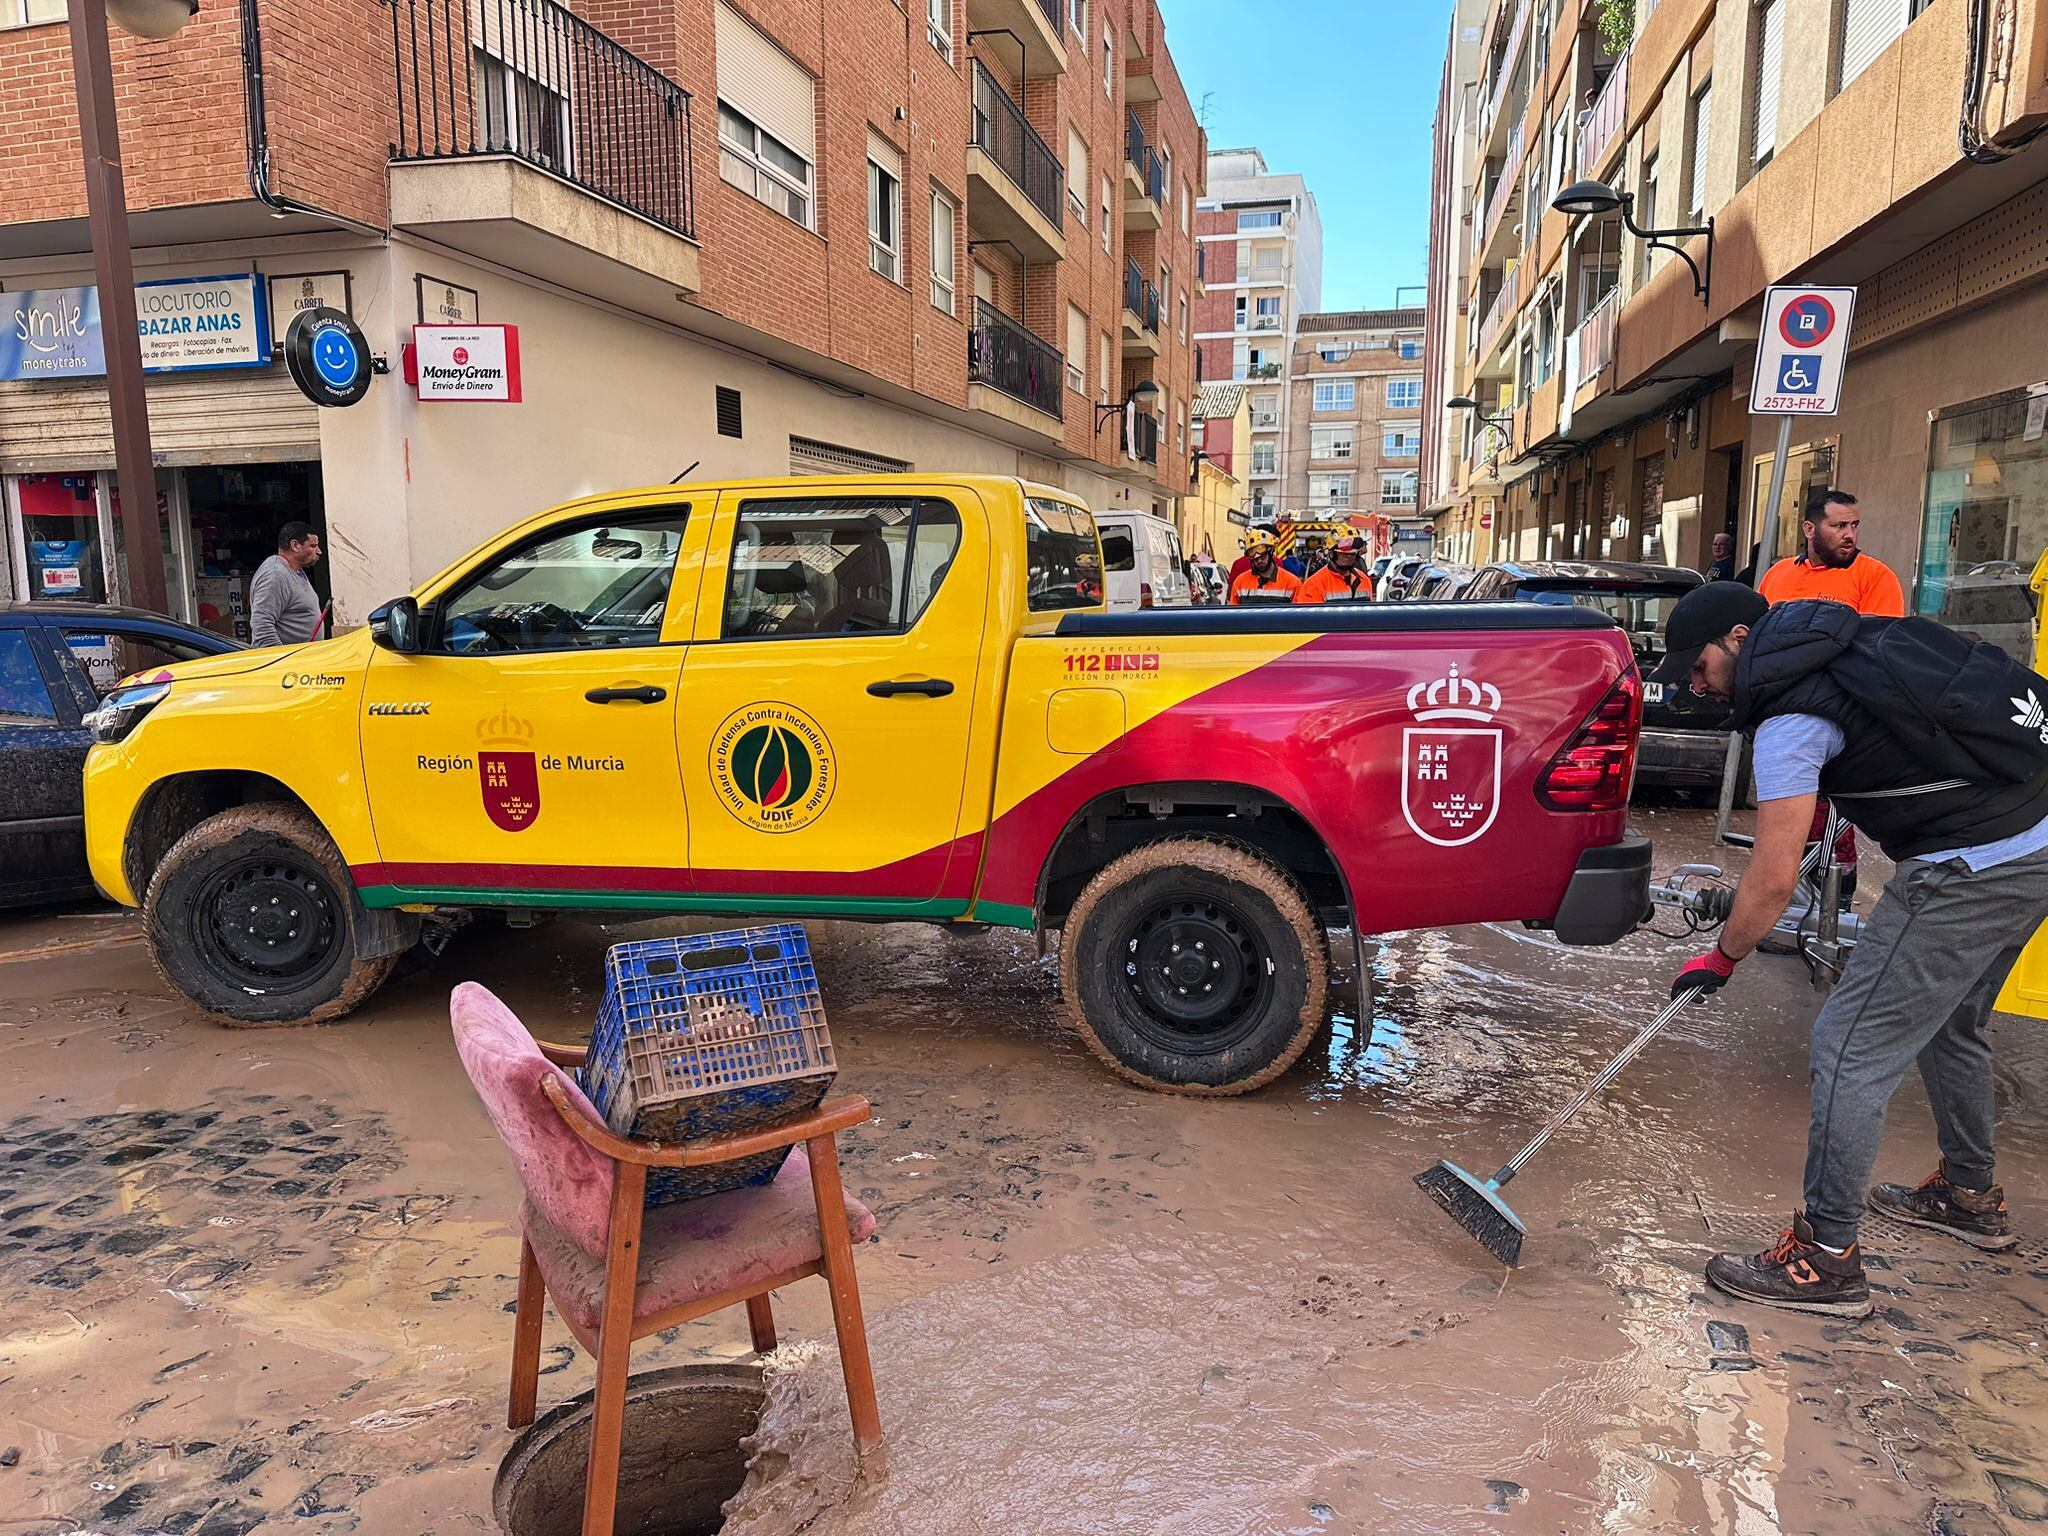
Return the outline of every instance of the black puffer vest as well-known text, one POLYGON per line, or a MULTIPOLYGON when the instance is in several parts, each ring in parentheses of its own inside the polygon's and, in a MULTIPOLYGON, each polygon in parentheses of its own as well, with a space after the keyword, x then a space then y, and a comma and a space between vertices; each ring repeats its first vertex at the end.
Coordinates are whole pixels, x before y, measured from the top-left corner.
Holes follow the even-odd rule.
POLYGON ((1732 728, 1752 733, 1764 719, 1803 713, 1831 721, 1844 733, 1844 750, 1822 768, 1820 789, 1858 829, 1875 839, 1895 862, 1938 850, 1991 843, 2027 830, 2048 817, 2048 776, 2025 783, 1960 783, 1929 770, 1883 722, 1845 688, 1835 673, 1838 662, 1855 673, 1877 633, 1896 619, 1863 617, 1847 605, 1826 600, 1801 600, 1772 607, 1749 632, 1737 656, 1732 728))

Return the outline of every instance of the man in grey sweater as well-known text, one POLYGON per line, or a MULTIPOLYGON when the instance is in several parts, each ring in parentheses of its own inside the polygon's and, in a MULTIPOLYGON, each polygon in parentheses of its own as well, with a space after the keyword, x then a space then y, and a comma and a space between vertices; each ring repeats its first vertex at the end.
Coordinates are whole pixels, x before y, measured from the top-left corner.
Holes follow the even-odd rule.
POLYGON ((278 552, 264 561, 252 580, 250 595, 251 638, 254 646, 301 644, 313 639, 320 624, 321 604, 306 572, 321 558, 320 535, 305 522, 291 521, 282 526, 278 535, 278 552))

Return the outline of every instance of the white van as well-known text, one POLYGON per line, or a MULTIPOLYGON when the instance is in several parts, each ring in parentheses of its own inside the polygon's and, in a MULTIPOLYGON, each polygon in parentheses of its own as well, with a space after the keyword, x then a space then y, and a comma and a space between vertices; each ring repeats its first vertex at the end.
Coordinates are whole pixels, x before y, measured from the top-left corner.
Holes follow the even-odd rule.
POLYGON ((1095 512, 1105 564, 1106 607, 1112 612, 1154 607, 1183 607, 1192 605, 1192 593, 1177 532, 1170 522, 1151 513, 1131 510, 1095 512))

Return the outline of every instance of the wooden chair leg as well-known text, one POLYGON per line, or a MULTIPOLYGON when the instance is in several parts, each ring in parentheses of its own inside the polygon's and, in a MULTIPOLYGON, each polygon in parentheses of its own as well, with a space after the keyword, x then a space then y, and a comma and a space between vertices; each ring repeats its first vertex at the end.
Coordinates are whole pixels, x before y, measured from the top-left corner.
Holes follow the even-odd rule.
POLYGON ((805 1144, 820 1225, 823 1266, 829 1291, 857 1451, 864 1461, 881 1448, 882 1436, 872 1371, 846 1219, 841 1178, 833 1135, 810 1138, 805 1144))
POLYGON ((522 1234, 508 1416, 508 1427, 515 1430, 531 1425, 536 1416, 537 1388, 545 1291, 538 1265, 529 1241, 522 1234))
POLYGON ((608 1225, 605 1302, 599 1332, 582 1536, 613 1536, 626 1390, 629 1373, 646 1171, 645 1164, 615 1163, 615 1180, 608 1225))
POLYGON ((773 1351, 777 1346, 777 1337, 771 1302, 771 1292, 747 1298, 746 1305, 753 1348, 756 1353, 765 1354, 773 1351))

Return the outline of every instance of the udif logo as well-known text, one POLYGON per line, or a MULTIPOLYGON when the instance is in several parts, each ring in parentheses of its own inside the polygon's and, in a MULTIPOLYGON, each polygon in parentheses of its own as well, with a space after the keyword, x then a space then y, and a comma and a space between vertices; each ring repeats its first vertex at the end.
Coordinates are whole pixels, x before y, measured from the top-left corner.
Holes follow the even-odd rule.
POLYGON ((722 722, 712 739, 710 772, 722 803, 741 823, 761 832, 784 833, 807 827, 824 812, 836 787, 836 767, 830 744, 818 723, 805 712, 781 703, 763 702, 737 709, 722 722))

